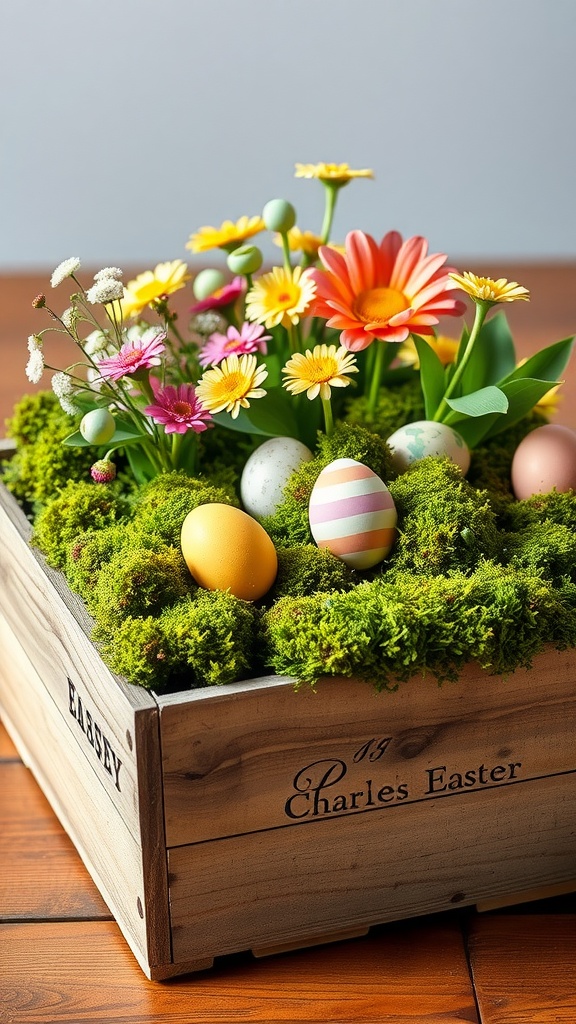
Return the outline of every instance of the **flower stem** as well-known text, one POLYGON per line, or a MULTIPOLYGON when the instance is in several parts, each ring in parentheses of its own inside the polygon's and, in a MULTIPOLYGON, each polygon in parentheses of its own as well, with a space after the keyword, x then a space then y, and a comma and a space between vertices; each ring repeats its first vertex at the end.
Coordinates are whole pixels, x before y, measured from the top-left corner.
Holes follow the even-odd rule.
POLYGON ((325 210, 321 233, 322 245, 327 244, 330 238, 337 198, 338 188, 328 182, 324 182, 325 192, 325 210))
POLYGON ((368 401, 368 412, 371 418, 373 419, 377 407, 381 380, 384 366, 385 356, 387 346, 386 342, 377 341, 373 343, 376 347, 372 369, 368 401))
POLYGON ((334 424, 330 399, 321 398, 324 417, 325 429, 325 434, 330 437, 333 432, 334 424))
POLYGON ((280 232, 284 257, 284 263, 286 271, 291 274, 292 272, 291 258, 287 232, 280 232))
POLYGON ((486 316, 493 303, 484 301, 477 301, 476 305, 474 322, 467 343, 466 348, 453 376, 434 415, 433 420, 437 422, 442 422, 443 418, 450 409, 447 403, 447 399, 451 397, 462 378, 465 369, 469 361, 477 338, 483 325, 486 316))

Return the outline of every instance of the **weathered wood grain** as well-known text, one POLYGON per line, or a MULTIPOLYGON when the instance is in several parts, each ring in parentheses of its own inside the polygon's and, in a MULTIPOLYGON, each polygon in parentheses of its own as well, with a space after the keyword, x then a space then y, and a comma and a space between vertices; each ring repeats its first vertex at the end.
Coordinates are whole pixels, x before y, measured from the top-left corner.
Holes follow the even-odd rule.
POLYGON ((573 1024, 576 1019, 576 914, 556 915, 500 915, 473 919, 469 939, 471 968, 483 1024, 573 1024))
POLYGON ((103 923, 0 927, 0 959, 4 966, 6 1019, 23 1024, 50 1024, 54 1021, 124 1024, 234 1024, 354 1024, 477 1024, 477 1014, 458 922, 448 921, 406 925, 352 942, 259 962, 243 957, 222 961, 211 972, 157 986, 143 979, 114 924, 103 923), (31 963, 29 949, 35 943, 35 957, 31 963))
POLYGON ((0 919, 4 921, 94 918, 108 919, 112 916, 91 878, 79 859, 72 843, 55 817, 47 801, 30 773, 20 761, 0 763, 0 908, 0 919))

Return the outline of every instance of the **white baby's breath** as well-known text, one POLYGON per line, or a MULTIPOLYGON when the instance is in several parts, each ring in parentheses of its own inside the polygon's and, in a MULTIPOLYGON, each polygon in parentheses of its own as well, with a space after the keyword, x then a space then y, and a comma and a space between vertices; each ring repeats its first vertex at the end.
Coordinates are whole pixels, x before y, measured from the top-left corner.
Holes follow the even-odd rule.
POLYGON ((78 313, 75 307, 71 306, 66 309, 62 314, 60 319, 65 327, 69 330, 73 330, 75 326, 76 322, 78 318, 78 313))
POLYGON ((119 280, 123 277, 123 272, 120 268, 114 267, 107 267, 97 272, 94 276, 94 280, 97 282, 109 279, 111 278, 119 280))
POLYGON ((86 293, 86 298, 91 304, 104 303, 108 303, 122 298, 124 294, 124 287, 122 283, 114 278, 109 277, 97 281, 86 293))
POLYGON ((30 335, 28 338, 27 345, 29 353, 31 353, 42 348, 42 338, 38 335, 30 335))
POLYGON ((41 348, 32 348, 34 349, 29 349, 30 353, 27 365, 25 370, 27 378, 31 383, 36 384, 41 380, 44 369, 44 360, 41 348))
POLYGON ((60 263, 55 269, 51 277, 51 287, 55 288, 79 269, 81 265, 80 259, 76 257, 72 257, 60 263))
POLYGON ((80 410, 73 400, 74 389, 73 382, 70 376, 64 372, 58 371, 53 376, 51 382, 52 390, 58 399, 63 410, 70 415, 76 415, 80 410))
POLYGON ((201 335, 206 336, 216 332, 225 332, 227 325, 227 320, 215 311, 210 310, 199 313, 192 318, 190 326, 192 330, 201 335))
POLYGON ((102 330, 98 329, 91 332, 85 339, 82 345, 84 351, 88 356, 101 355, 113 355, 115 350, 111 348, 110 339, 107 333, 102 330))

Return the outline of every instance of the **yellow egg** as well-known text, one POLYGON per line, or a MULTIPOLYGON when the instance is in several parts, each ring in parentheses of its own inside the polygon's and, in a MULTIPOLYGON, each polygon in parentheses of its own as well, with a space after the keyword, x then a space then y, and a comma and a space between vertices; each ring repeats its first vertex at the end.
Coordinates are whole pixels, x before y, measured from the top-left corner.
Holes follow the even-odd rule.
POLYGON ((181 538, 182 553, 192 575, 199 585, 210 590, 229 591, 238 598, 250 601, 259 599, 270 589, 276 577, 278 565, 276 551, 270 538, 262 526, 248 514, 232 506, 218 503, 210 503, 199 506, 188 513, 182 525, 181 538))

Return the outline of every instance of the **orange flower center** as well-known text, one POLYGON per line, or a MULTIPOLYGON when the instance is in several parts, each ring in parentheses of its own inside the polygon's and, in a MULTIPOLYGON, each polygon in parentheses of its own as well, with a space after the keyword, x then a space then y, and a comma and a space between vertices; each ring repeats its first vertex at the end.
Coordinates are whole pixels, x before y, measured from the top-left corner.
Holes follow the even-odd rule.
POLYGON ((172 411, 177 415, 183 416, 187 416, 191 414, 192 408, 190 404, 184 401, 177 401, 173 403, 172 411))
POLYGON ((288 307, 291 303, 292 299, 292 295, 287 292, 280 292, 277 296, 277 300, 278 304, 288 307))
POLYGON ((397 289, 386 287, 379 287, 362 291, 355 299, 353 309, 355 314, 359 320, 365 323, 379 323, 386 324, 395 315, 408 308, 410 304, 405 295, 397 289))

